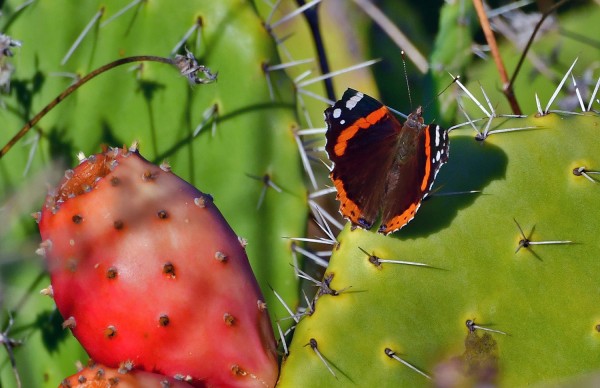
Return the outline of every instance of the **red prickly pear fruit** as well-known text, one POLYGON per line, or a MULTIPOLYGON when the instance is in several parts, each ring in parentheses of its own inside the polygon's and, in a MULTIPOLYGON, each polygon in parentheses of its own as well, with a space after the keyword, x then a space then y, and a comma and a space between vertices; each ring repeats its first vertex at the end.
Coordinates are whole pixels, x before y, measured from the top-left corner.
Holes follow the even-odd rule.
POLYGON ((128 370, 124 368, 110 368, 97 364, 93 364, 81 369, 78 373, 66 378, 59 384, 58 388, 191 388, 192 386, 186 382, 164 376, 159 374, 137 370, 128 370))
POLYGON ((46 257, 55 302, 68 327, 94 360, 112 368, 127 360, 134 368, 172 376, 186 376, 194 386, 270 387, 275 385, 278 373, 275 341, 263 298, 248 261, 243 245, 213 203, 211 198, 172 173, 167 166, 157 167, 141 157, 136 149, 112 149, 85 159, 74 170, 68 170, 56 190, 49 194, 38 220, 42 241, 39 252, 46 257))

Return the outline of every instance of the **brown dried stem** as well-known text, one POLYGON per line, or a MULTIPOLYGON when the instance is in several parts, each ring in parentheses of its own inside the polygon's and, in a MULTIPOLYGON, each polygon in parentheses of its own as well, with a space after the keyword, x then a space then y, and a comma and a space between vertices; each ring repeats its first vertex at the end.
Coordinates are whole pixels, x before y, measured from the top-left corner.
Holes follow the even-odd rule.
POLYGON ((82 86, 92 79, 101 74, 116 67, 135 62, 157 62, 172 65, 178 68, 182 76, 185 76, 191 83, 200 84, 213 82, 216 78, 217 74, 212 74, 209 69, 204 66, 198 64, 196 60, 189 51, 186 56, 178 55, 172 59, 156 56, 145 55, 122 58, 102 66, 94 70, 70 86, 61 93, 24 125, 21 129, 0 151, 0 159, 32 128, 49 112, 62 101, 82 86), (202 73, 206 78, 197 77, 197 73, 202 73))
POLYGON ((513 91, 507 72, 502 60, 495 37, 491 28, 488 17, 487 17, 482 0, 473 0, 474 5, 483 31, 489 46, 503 85, 502 89, 509 103, 514 114, 521 115, 522 113, 513 91))

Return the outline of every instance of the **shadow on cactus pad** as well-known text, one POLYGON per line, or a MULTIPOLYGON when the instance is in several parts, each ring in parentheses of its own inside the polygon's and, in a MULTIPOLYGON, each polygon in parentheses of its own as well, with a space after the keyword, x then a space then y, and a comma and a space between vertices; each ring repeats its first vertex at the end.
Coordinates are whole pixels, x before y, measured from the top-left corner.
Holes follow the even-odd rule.
POLYGON ((393 235, 401 240, 427 236, 450 226, 451 222, 460 210, 469 206, 481 195, 486 195, 485 188, 493 181, 504 178, 508 162, 506 154, 498 147, 489 143, 482 143, 469 136, 462 136, 451 139, 450 157, 447 165, 442 168, 436 180, 436 184, 430 196, 425 199, 415 218, 405 227, 393 235))

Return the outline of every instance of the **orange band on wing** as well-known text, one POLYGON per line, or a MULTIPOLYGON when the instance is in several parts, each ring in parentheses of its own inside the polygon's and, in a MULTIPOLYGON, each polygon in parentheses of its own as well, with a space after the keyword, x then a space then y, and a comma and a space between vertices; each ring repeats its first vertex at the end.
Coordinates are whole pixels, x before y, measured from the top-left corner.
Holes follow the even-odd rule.
POLYGON ((426 156, 425 165, 425 171, 421 185, 421 191, 424 192, 427 190, 427 185, 431 171, 431 152, 429 126, 424 129, 425 133, 425 152, 426 156))
POLYGON ((347 145, 348 141, 353 138, 360 129, 366 129, 375 124, 380 120, 386 115, 388 114, 388 110, 384 105, 382 107, 372 112, 367 116, 365 118, 361 118, 357 120, 351 125, 345 129, 341 131, 341 132, 336 141, 334 148, 334 152, 337 157, 342 156, 345 152, 347 145))
POLYGON ((337 192, 337 198, 340 203, 340 212, 344 217, 348 219, 354 224, 359 224, 359 220, 363 214, 357 204, 348 198, 342 180, 336 179, 331 176, 331 178, 336 188, 337 192))
POLYGON ((380 231, 386 234, 388 234, 395 230, 399 229, 405 225, 413 219, 420 205, 420 201, 419 203, 414 203, 406 210, 400 215, 392 218, 380 231))

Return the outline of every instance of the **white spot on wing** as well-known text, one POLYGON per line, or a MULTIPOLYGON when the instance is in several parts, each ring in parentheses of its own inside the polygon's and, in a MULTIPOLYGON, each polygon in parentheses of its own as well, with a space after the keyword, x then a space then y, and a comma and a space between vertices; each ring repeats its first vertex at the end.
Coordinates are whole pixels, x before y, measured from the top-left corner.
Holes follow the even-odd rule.
POLYGON ((364 96, 364 94, 360 92, 357 92, 356 94, 349 99, 346 103, 346 108, 350 110, 353 109, 364 96))
POLYGON ((343 125, 347 122, 343 119, 341 121, 340 119, 340 124, 343 125))
POLYGON ((333 118, 337 118, 336 119, 340 117, 341 115, 341 110, 340 108, 336 108, 335 110, 334 108, 333 114, 333 118))

